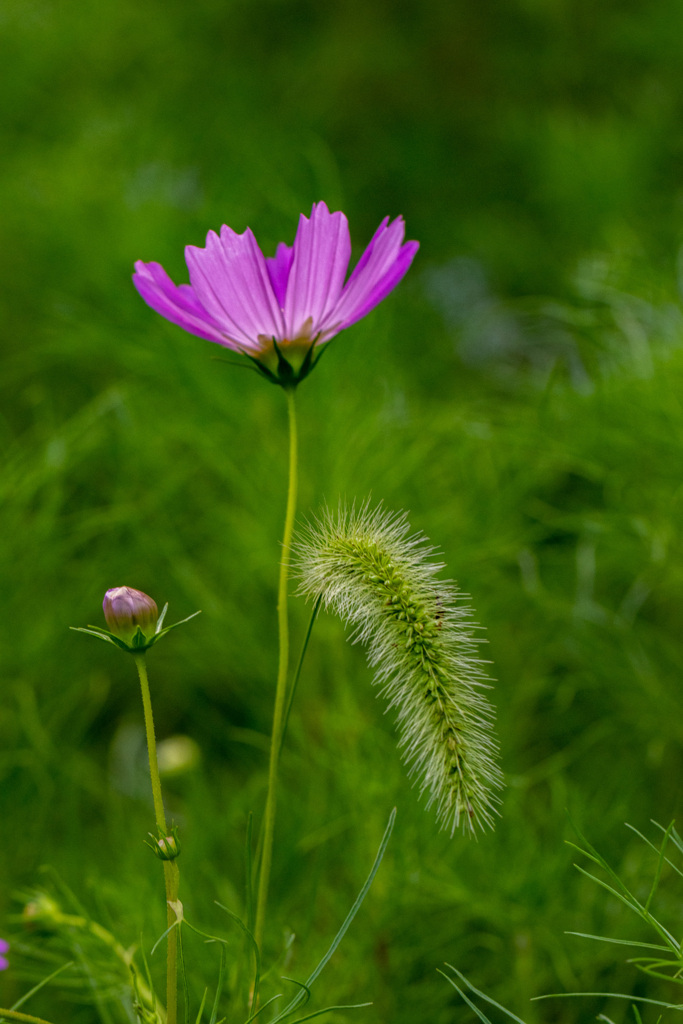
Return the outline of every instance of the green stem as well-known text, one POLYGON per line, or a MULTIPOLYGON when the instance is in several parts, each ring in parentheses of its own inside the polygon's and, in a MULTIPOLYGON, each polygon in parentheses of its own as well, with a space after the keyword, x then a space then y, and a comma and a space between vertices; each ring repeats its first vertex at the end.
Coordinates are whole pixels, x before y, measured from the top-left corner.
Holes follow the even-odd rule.
MULTIPOLYGON (((174 907, 178 899, 179 877, 177 861, 163 861, 166 894, 167 914, 167 925, 170 929, 167 939, 167 977, 166 1008, 167 1024, 177 1024, 177 928, 173 927, 177 919, 174 907)), ((134 655, 140 681, 149 758, 150 772, 158 838, 166 837, 168 832, 164 810, 156 747, 156 741, 149 685, 144 653, 134 655)))
POLYGON ((280 754, 285 740, 290 715, 310 638, 322 601, 322 595, 319 595, 313 609, 295 673, 288 697, 287 698, 280 747, 280 754))
POLYGON ((41 1018, 8 1009, 0 1009, 0 1017, 15 1021, 25 1022, 25 1024, 49 1024, 51 1023, 41 1018))
POLYGON ((287 592, 291 547, 297 496, 297 470, 298 462, 296 417, 294 389, 285 389, 288 406, 289 430, 289 483, 280 569, 278 600, 279 662, 271 740, 268 785, 263 831, 263 845, 260 869, 254 937, 259 949, 262 945, 271 867, 276 804, 278 764, 282 738, 289 656, 289 638, 287 592))

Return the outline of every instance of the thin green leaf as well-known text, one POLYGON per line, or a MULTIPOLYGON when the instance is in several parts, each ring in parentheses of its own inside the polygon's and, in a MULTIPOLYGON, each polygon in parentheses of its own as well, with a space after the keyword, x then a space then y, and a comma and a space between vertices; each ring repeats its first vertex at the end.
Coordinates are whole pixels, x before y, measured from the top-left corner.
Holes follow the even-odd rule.
POLYGON ((643 916, 644 908, 635 898, 630 899, 611 886, 606 882, 591 873, 577 864, 575 864, 576 869, 582 874, 610 893, 640 916, 643 916))
POLYGON ((447 981, 458 993, 463 1000, 473 1011, 482 1022, 482 1024, 491 1024, 491 1022, 484 1012, 477 1006, 457 984, 452 978, 448 977, 444 972, 437 968, 437 972, 441 974, 447 981))
POLYGON ((252 990, 253 990, 252 1006, 257 1005, 261 974, 261 961, 260 950, 252 932, 237 915, 228 908, 216 901, 216 905, 226 912, 231 919, 235 922, 247 937, 254 953, 255 961, 255 972, 252 990))
POLYGON ((286 981, 298 987, 304 998, 303 1005, 306 1005, 310 1001, 311 995, 310 988, 302 982, 285 976, 282 976, 281 980, 286 981))
POLYGON ((150 952, 150 956, 153 956, 156 950, 161 943, 169 934, 173 929, 179 926, 180 922, 177 918, 160 936, 152 948, 150 952))
POLYGON ((589 997, 613 998, 620 999, 629 1000, 650 1005, 660 1006, 668 1009, 679 1010, 683 1010, 683 1004, 674 1004, 639 996, 628 994, 609 992, 570 992, 566 993, 551 993, 532 997, 531 1001, 539 1001, 552 998, 589 997))
POLYGON ((249 1024, 259 1016, 264 1010, 278 999, 282 998, 282 994, 276 994, 268 1000, 257 1010, 253 1014, 249 1016, 245 1022, 245 1024, 249 1024))
POLYGON ((446 963, 446 967, 453 971, 456 975, 469 989, 473 993, 502 1012, 507 1016, 521 1024, 526 1024, 520 1018, 503 1006, 481 991, 474 987, 470 981, 457 969, 453 965, 446 963))
POLYGON ((664 860, 665 848, 670 836, 671 830, 673 826, 672 822, 664 835, 660 849, 655 873, 649 895, 645 904, 645 909, 649 914, 649 909, 660 881, 664 860))
POLYGON ((651 969, 638 963, 635 963, 636 968, 649 977, 658 978, 665 981, 680 985, 683 985, 683 978, 668 974, 662 971, 655 970, 654 967, 651 969))
POLYGON ((283 722, 282 733, 278 757, 280 756, 283 748, 290 715, 307 649, 312 632, 323 598, 321 593, 316 600, 302 647, 297 667, 287 700, 283 722))
POLYGON ((668 958, 640 957, 629 958, 628 963, 641 967, 647 970, 649 965, 653 968, 670 967, 675 968, 680 971, 683 967, 683 962, 679 959, 674 961, 668 958))
MULTIPOLYGON (((371 870, 359 894, 341 927, 327 951, 305 983, 305 988, 309 989, 313 984, 329 961, 338 947, 361 906, 369 890, 381 863, 393 829, 396 815, 396 808, 393 808, 377 854, 371 870)), ((301 1005, 302 997, 300 992, 271 1023, 274 1024, 288 1016, 301 1005)))
MULTIPOLYGON (((205 988, 202 1000, 200 1005, 198 1014, 196 1019, 195 1024, 201 1024, 201 1020, 207 996, 209 990, 205 988)), ((190 1019, 186 1016, 186 1020, 190 1019)))
MULTIPOLYGON (((671 840, 679 851, 683 854, 683 840, 677 831, 674 826, 674 820, 669 827, 671 829, 670 834, 671 840)), ((652 819, 651 820, 652 824, 662 832, 668 831, 661 824, 652 819)))
POLYGON ((349 1010, 361 1008, 366 1008, 373 1005, 372 1001, 367 1003, 357 1004, 337 1005, 318 1010, 304 1017, 299 1018, 291 1024, 301 1024, 314 1018, 336 1010, 349 1010))
POLYGON ((253 829, 253 813, 250 811, 248 815, 245 848, 245 903, 247 922, 247 928, 253 933, 254 919, 253 865, 252 837, 253 829))
POLYGON ((565 934, 614 944, 618 944, 628 946, 635 948, 642 948, 658 950, 664 952, 669 950, 668 946, 632 940, 626 940, 571 931, 566 931, 565 934))
MULTIPOLYGON (((683 854, 683 846, 676 842, 674 825, 673 820, 666 830, 655 822, 652 823, 662 831, 668 834, 669 838, 679 850, 683 854)), ((654 851, 658 853, 658 847, 642 833, 632 825, 626 823, 626 827, 633 832, 654 851)), ((683 877, 683 872, 669 857, 665 857, 666 862, 679 876, 683 877)))
MULTIPOLYGON (((12 1011, 16 1011, 30 999, 34 995, 61 973, 74 965, 74 961, 70 961, 55 970, 50 975, 43 979, 27 992, 22 995, 13 1005, 11 1008, 12 1011)), ((4 1009, 2 1012, 5 1013, 4 1009)))
POLYGON ((25 1024, 51 1024, 51 1023, 42 1018, 37 1017, 8 1009, 0 1008, 0 1014, 3 1018, 15 1021, 25 1022, 25 1024))
POLYGON ((225 944, 220 944, 220 959, 219 974, 215 997, 209 1024, 216 1024, 218 1008, 224 985, 225 970, 226 962, 226 957, 225 944))
MULTIPOLYGON (((608 891, 654 928, 657 932, 669 945, 672 950, 678 953, 679 945, 674 937, 638 900, 629 893, 630 899, 624 896, 602 880, 588 872, 579 865, 574 864, 578 871, 608 891)), ((624 885, 624 891, 628 892, 624 885)))
POLYGON ((609 863, 605 860, 580 831, 573 821, 571 821, 572 827, 581 841, 584 845, 584 849, 571 842, 567 844, 574 848, 602 867, 605 871, 630 899, 635 903, 640 905, 636 897, 628 888, 612 868, 609 863))
MULTIPOLYGON (((254 1002, 258 991, 260 980, 260 952, 251 933, 237 915, 221 904, 215 904, 225 911, 239 926, 247 936, 251 943, 255 952, 255 960, 256 964, 254 986, 254 1002)), ((209 942, 218 942, 222 948, 222 954, 224 949, 228 944, 226 939, 206 933, 192 924, 185 916, 183 920, 184 925, 209 942)), ((214 1013, 217 1012, 218 1001, 222 987, 222 979, 224 972, 224 959, 222 955, 219 977, 219 985, 214 1006, 214 1013)))
MULTIPOLYGON (((573 848, 601 867, 608 875, 623 893, 627 895, 634 904, 640 907, 641 905, 633 893, 628 888, 623 881, 605 859, 581 836, 582 841, 586 842, 588 850, 582 848, 568 841, 567 845, 573 848)), ((580 870, 584 870, 577 865, 574 865, 580 870)))

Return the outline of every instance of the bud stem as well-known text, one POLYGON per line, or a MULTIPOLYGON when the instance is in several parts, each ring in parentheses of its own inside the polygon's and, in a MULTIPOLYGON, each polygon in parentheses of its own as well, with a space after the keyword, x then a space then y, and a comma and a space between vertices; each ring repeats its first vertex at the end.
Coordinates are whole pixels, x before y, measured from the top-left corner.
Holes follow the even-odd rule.
POLYGON ((289 433, 289 476, 288 493, 280 568, 278 600, 279 662, 270 750, 268 788, 263 828, 263 849, 260 868, 254 937, 257 945, 261 948, 264 929, 271 866, 276 806, 276 793, 279 757, 282 740, 289 653, 288 602, 288 578, 297 494, 298 464, 297 430, 294 388, 284 388, 288 405, 289 433))
MULTIPOLYGON (((177 1024, 177 928, 173 926, 177 920, 173 905, 178 900, 179 872, 176 860, 163 862, 166 894, 167 914, 167 925, 170 929, 167 938, 167 985, 166 1016, 167 1024, 177 1024)), ((160 837, 166 836, 168 832, 164 810, 156 747, 156 741, 149 684, 146 667, 145 654, 134 655, 140 681, 147 741, 152 789, 157 829, 160 837)))

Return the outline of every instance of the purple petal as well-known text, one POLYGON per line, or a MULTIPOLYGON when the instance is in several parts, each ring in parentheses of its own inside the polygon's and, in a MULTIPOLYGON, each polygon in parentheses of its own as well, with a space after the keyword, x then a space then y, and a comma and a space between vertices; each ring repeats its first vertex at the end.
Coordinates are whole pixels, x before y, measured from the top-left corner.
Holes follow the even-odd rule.
POLYGON ((403 245, 394 264, 380 280, 373 287, 363 300, 359 302, 340 324, 340 330, 345 328, 356 322, 366 315, 380 303, 396 286, 405 275, 410 267, 414 257, 419 248, 419 242, 408 242, 403 245))
POLYGON ((335 307, 340 297, 351 253, 351 247, 347 219, 342 212, 330 213, 324 202, 313 205, 310 220, 301 215, 293 249, 293 260, 288 282, 284 309, 287 338, 296 337, 305 321, 312 317, 312 334, 317 333, 319 325, 335 307))
POLYGON ((186 257, 192 286, 199 300, 213 318, 221 324, 226 334, 241 348, 260 351, 259 335, 283 337, 283 318, 272 286, 265 260, 250 229, 240 235, 224 225, 219 238, 213 231, 207 235, 206 248, 186 246, 186 257))
POLYGON ((387 217, 383 220, 347 282, 339 302, 332 311, 323 325, 323 333, 330 337, 329 331, 335 333, 362 318, 387 296, 406 273, 419 247, 417 242, 403 243, 405 229, 403 220, 400 216, 390 224, 387 217))
POLYGON ((266 264, 270 280, 279 306, 284 311, 286 290, 294 253, 294 249, 284 243, 280 243, 277 248, 275 256, 266 259, 266 264))
POLYGON ((147 263, 136 261, 133 282, 140 295, 149 306, 165 318, 191 333, 214 342, 231 347, 221 330, 220 326, 206 311, 197 298, 191 286, 187 285, 176 286, 159 263, 153 262, 147 263))

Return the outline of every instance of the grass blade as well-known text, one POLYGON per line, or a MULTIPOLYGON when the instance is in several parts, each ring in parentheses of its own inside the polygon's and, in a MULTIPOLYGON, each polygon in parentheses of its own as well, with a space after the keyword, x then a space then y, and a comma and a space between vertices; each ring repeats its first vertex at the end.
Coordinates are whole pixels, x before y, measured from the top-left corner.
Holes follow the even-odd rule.
POLYGON ((365 1008, 373 1005, 371 1001, 366 1003, 342 1005, 337 1005, 318 1010, 304 1017, 299 1018, 291 1024, 304 1024, 304 1022, 320 1016, 326 1013, 332 1012, 336 1010, 350 1010, 360 1008, 365 1008))
MULTIPOLYGON (((525 1022, 503 1006, 481 991, 474 987, 468 979, 457 969, 452 965, 446 962, 446 967, 453 971, 463 984, 474 994, 499 1010, 511 1019, 517 1022, 517 1024, 525 1024, 525 1022)), ((441 972, 452 985, 454 981, 441 972)), ((477 1013, 481 1020, 481 1015, 477 1008, 473 1007, 477 1013)), ((463 995, 468 1004, 472 1006, 471 1002, 463 995)))
MULTIPOLYGON (((305 983, 305 989, 309 989, 313 984, 329 961, 338 947, 361 906, 369 890, 381 863, 393 829, 396 815, 396 808, 393 808, 376 857, 370 872, 360 892, 347 916, 329 948, 305 983)), ((274 1024, 284 1019, 300 1006, 305 996, 299 992, 272 1022, 274 1024)))

